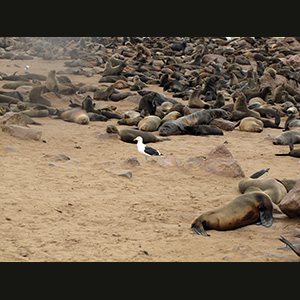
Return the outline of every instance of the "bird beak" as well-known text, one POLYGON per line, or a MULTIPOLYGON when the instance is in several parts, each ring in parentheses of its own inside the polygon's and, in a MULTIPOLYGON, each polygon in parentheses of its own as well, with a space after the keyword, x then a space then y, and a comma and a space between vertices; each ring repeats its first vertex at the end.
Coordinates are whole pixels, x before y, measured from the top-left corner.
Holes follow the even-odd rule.
POLYGON ((134 140, 133 138, 133 141, 137 141, 136 137, 134 140))

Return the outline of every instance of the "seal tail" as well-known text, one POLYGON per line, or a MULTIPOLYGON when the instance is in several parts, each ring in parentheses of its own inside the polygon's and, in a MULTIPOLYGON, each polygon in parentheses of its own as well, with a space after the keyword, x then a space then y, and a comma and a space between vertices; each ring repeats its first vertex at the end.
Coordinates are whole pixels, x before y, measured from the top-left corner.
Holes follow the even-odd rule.
POLYGON ((299 250, 292 244, 286 239, 282 236, 280 236, 279 240, 284 243, 291 248, 294 252, 296 254, 300 257, 300 250, 299 250))
POLYGON ((268 172, 270 169, 271 168, 266 168, 268 169, 263 169, 251 175, 250 178, 255 179, 259 178, 260 177, 264 174, 268 172))

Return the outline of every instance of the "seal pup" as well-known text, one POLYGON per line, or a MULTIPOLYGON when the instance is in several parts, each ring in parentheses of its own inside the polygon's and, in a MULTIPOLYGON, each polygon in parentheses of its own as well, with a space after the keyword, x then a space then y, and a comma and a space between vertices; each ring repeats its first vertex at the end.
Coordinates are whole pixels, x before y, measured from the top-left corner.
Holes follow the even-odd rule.
POLYGON ((60 114, 60 118, 64 120, 65 121, 73 122, 84 125, 89 123, 90 120, 88 115, 87 112, 80 107, 78 107, 68 110, 65 111, 60 114))
POLYGON ((212 211, 209 211, 201 215, 192 223, 191 227, 195 234, 199 235, 208 236, 207 229, 213 229, 222 231, 225 230, 232 230, 244 226, 259 222, 266 227, 271 227, 273 220, 273 208, 271 199, 267 194, 254 187, 249 187, 244 195, 239 196, 225 206, 212 211))
POLYGON ((121 140, 128 143, 135 143, 134 140, 136 137, 140 136, 143 138, 143 142, 145 143, 149 143, 160 142, 170 140, 169 138, 161 138, 161 139, 157 137, 153 134, 149 132, 142 131, 134 129, 119 129, 114 125, 108 125, 106 128, 106 132, 109 133, 117 133, 120 137, 121 140))

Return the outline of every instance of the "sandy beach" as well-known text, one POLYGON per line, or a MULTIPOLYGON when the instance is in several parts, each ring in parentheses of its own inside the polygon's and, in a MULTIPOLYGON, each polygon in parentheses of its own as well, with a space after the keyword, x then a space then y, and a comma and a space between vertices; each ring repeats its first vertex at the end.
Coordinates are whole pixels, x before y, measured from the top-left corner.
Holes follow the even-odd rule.
MULTIPOLYGON (((92 121, 86 126, 46 117, 33 119, 43 126, 30 125, 30 128, 42 130, 42 141, 25 140, 14 137, 0 130, 0 180, 1 184, 0 211, 0 261, 18 261, 22 262, 47 261, 109 261, 172 262, 177 261, 218 262, 273 262, 300 261, 291 250, 277 250, 285 245, 277 239, 282 235, 295 242, 294 232, 300 225, 299 217, 292 219, 283 214, 274 213, 274 223, 269 229, 255 224, 229 231, 210 230, 211 237, 196 236, 190 228, 192 221, 202 213, 225 205, 239 195, 238 184, 241 178, 230 178, 207 172, 196 166, 187 167, 184 162, 193 157, 206 157, 217 145, 225 145, 239 163, 246 176, 264 168, 271 168, 266 176, 275 178, 299 179, 300 158, 288 157, 277 157, 273 154, 288 152, 288 146, 275 146, 267 136, 275 136, 283 131, 266 127, 261 133, 243 132, 237 128, 232 131, 225 131, 223 136, 200 136, 182 135, 170 136, 170 141, 148 144, 167 156, 177 159, 178 165, 165 167, 138 153, 136 145, 122 142, 119 138, 101 139, 96 136, 105 132, 107 125, 117 125, 117 119, 111 119, 106 122, 92 121), (109 169, 129 169, 132 173, 132 179, 110 173, 109 169), (137 156, 140 166, 122 165, 126 158, 137 156), (56 160, 59 154, 65 154, 69 160, 56 160)), ((65 60, 46 60, 36 57, 32 60, 0 59, 0 72, 24 74, 24 67, 28 64, 32 73, 47 75, 50 70, 63 70, 65 60)), ((51 100, 53 108, 67 108, 70 100, 82 100, 84 95, 64 95, 60 98, 54 93, 47 93, 45 97, 51 100)), ((95 74, 91 77, 70 74, 69 78, 74 83, 98 84, 100 75, 95 74)), ((135 108, 138 104, 125 99, 118 102, 108 101, 104 103, 117 106, 117 111, 122 113, 135 108)), ((147 90, 158 92, 172 98, 173 94, 156 85, 148 85, 147 90)), ((9 81, 2 80, 0 88, 9 81)), ((186 105, 186 100, 175 98, 186 105)), ((280 121, 283 127, 286 116, 280 121)))

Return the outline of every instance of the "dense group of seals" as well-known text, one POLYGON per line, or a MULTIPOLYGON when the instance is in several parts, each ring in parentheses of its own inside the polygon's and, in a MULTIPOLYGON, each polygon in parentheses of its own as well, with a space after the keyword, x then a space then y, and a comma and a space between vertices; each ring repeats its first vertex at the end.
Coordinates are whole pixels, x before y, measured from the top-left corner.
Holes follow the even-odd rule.
MULTIPOLYGON (((22 38, 5 38, 1 44, 0 59, 33 59, 37 57, 44 60, 66 59, 64 70, 52 70, 46 75, 29 73, 27 68, 24 74, 5 74, 0 72, 1 79, 6 81, 0 92, 0 114, 4 115, 9 112, 16 112, 29 117, 54 117, 82 125, 96 121, 105 122, 110 119, 117 119, 118 127, 111 125, 107 126, 107 132, 118 134, 122 142, 132 143, 140 135, 145 143, 160 142, 169 138, 158 138, 157 135, 166 136, 190 134, 198 136, 209 135, 224 135, 223 130, 232 130, 261 133, 268 127, 278 130, 278 135, 273 139, 274 149, 279 145, 288 145, 290 149, 289 153, 276 154, 282 156, 300 157, 299 149, 294 149, 294 144, 300 143, 300 123, 299 119, 300 87, 299 64, 300 43, 299 38, 289 38, 245 37, 231 39, 203 37, 131 37, 115 38, 103 37, 69 38, 22 38), (83 95, 82 103, 70 103, 70 108, 55 108, 46 96, 49 92, 54 93, 59 99, 63 95, 83 95), (111 101, 115 104, 130 97, 133 104, 132 112, 120 113, 117 106, 111 105, 106 101, 111 101), (68 74, 90 77, 95 76, 95 84, 74 83, 68 78, 68 74), (171 98, 150 89, 154 85, 160 86, 163 90, 172 94, 171 98), (286 118, 284 127, 280 127, 282 118, 286 118), (133 126, 133 128, 121 129, 122 125, 133 126), (125 88, 130 91, 118 91, 125 88)), ((205 229, 215 229, 222 230, 233 229, 260 221, 265 226, 270 226, 272 219, 272 211, 270 203, 279 203, 283 195, 287 193, 291 184, 284 181, 253 179, 248 178, 241 182, 239 187, 242 194, 224 207, 201 216, 192 225, 194 232, 206 235, 205 229)))

